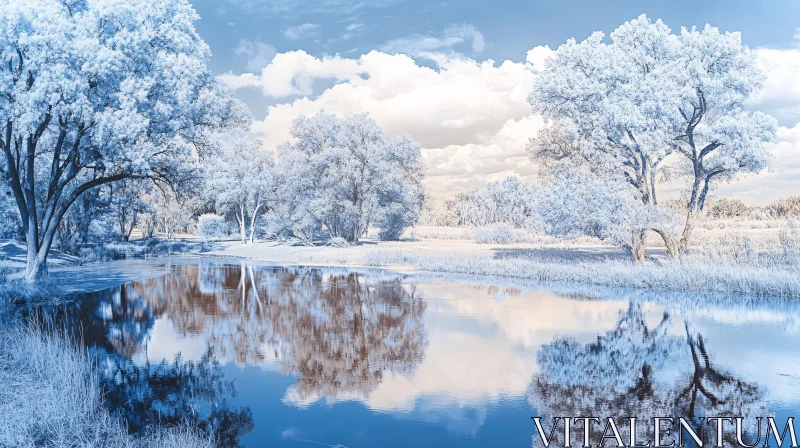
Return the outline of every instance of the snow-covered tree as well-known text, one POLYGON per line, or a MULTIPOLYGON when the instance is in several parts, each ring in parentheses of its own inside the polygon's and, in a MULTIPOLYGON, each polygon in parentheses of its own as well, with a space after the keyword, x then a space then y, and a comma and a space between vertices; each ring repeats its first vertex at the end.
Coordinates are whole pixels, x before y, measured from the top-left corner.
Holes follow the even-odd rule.
POLYGON ((750 215, 751 210, 745 203, 738 199, 734 199, 720 198, 720 199, 708 201, 707 214, 710 218, 723 218, 745 217, 750 215))
POLYGON ((128 242, 132 232, 139 223, 139 215, 149 212, 149 207, 143 199, 145 192, 145 186, 143 181, 138 179, 126 179, 108 184, 107 189, 108 200, 109 204, 108 217, 114 224, 116 237, 122 241, 128 242))
POLYGON ((1 179, 10 187, 19 210, 28 250, 25 278, 31 282, 46 270, 47 256, 60 222, 74 202, 85 192, 99 186, 129 178, 145 178, 170 184, 189 177, 199 157, 205 154, 208 130, 223 127, 245 127, 251 118, 244 108, 205 66, 211 52, 195 31, 193 23, 198 17, 187 0, 0 0, 0 150, 2 154, 1 179))
POLYGON ((734 179, 738 174, 759 172, 771 166, 772 158, 764 144, 776 140, 777 122, 773 117, 760 112, 750 112, 744 109, 744 104, 751 95, 761 89, 766 76, 759 68, 754 54, 742 46, 740 33, 722 33, 716 28, 707 25, 703 30, 683 30, 677 38, 678 45, 675 63, 676 95, 680 104, 677 116, 673 116, 679 131, 675 136, 674 152, 681 156, 690 180, 690 196, 687 206, 687 217, 681 240, 682 247, 689 247, 695 219, 703 209, 708 192, 715 183, 734 179))
POLYGON ((613 176, 603 177, 586 172, 580 169, 572 169, 564 172, 557 177, 547 180, 537 195, 536 199, 538 216, 547 233, 562 238, 573 238, 586 235, 596 237, 611 244, 622 247, 635 263, 643 263, 645 252, 645 232, 655 230, 666 234, 667 230, 675 227, 675 216, 664 207, 642 203, 639 190, 613 176))
POLYGON ((284 160, 289 184, 288 195, 301 201, 295 209, 309 214, 326 227, 332 237, 341 237, 350 242, 355 242, 364 235, 371 223, 382 227, 381 236, 387 239, 396 239, 404 229, 417 221, 424 197, 422 182, 424 175, 419 143, 405 135, 386 140, 377 124, 364 113, 344 118, 325 113, 319 113, 312 117, 301 116, 292 123, 292 135, 294 141, 279 148, 280 157, 284 160))
MULTIPOLYGON (((598 31, 582 42, 571 39, 559 48, 538 77, 528 99, 534 111, 545 119, 547 125, 529 144, 529 155, 546 164, 564 160, 587 167, 597 173, 618 177, 638 190, 640 199, 644 205, 657 205, 656 183, 669 155, 675 154, 690 162, 691 191, 682 243, 688 245, 695 216, 703 207, 706 194, 714 181, 732 178, 742 171, 757 172, 768 166, 769 156, 762 144, 774 138, 776 127, 775 119, 758 112, 752 113, 743 110, 743 102, 764 82, 751 51, 742 47, 740 33, 722 33, 708 25, 702 30, 683 30, 677 36, 660 20, 653 23, 643 15, 612 31, 609 42, 604 41, 604 34, 598 31)), ((670 234, 660 233, 669 250, 676 246, 670 234)))
POLYGON ((436 225, 469 226, 486 226, 499 223, 509 224, 517 228, 525 228, 530 230, 535 227, 536 215, 534 201, 537 192, 534 187, 521 181, 516 176, 510 176, 501 181, 492 182, 482 188, 475 188, 459 194, 447 201, 434 213, 438 215, 436 225))
MULTIPOLYGON (((186 231, 194 223, 199 210, 202 208, 202 200, 199 196, 190 194, 182 194, 175 190, 167 188, 163 189, 156 188, 147 199, 147 205, 151 213, 151 217, 156 229, 160 229, 165 235, 167 239, 172 239, 175 233, 179 231, 186 231)), ((145 236, 148 237, 148 232, 145 231, 145 236)))
POLYGON ((249 239, 251 243, 255 240, 256 227, 259 219, 267 210, 269 205, 276 200, 275 165, 272 153, 262 148, 260 142, 242 134, 231 137, 221 144, 221 151, 208 168, 207 181, 208 193, 214 202, 218 212, 235 216, 240 232, 242 244, 247 242, 247 229, 249 226, 249 239))

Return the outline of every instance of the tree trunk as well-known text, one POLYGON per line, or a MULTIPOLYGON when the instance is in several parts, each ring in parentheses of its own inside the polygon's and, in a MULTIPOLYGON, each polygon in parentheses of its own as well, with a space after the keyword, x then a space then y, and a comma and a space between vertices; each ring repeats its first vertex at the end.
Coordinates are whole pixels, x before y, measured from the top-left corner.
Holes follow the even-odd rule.
POLYGON ((687 204, 686 219, 680 242, 680 248, 682 252, 687 252, 689 248, 691 240, 691 235, 694 228, 699 209, 700 197, 705 195, 701 191, 702 179, 699 166, 695 166, 695 176, 692 186, 691 195, 688 203, 687 204))
POLYGON ((237 214, 237 220, 240 226, 241 244, 246 244, 246 224, 245 222, 246 218, 243 204, 242 206, 241 204, 240 209, 241 216, 237 214))
POLYGON ((255 239, 256 224, 257 220, 258 212, 261 206, 260 202, 259 204, 257 204, 252 214, 251 218, 250 231, 250 235, 249 239, 251 244, 254 243, 255 239))
POLYGON ((36 252, 31 259, 30 249, 29 251, 25 274, 25 281, 28 283, 34 283, 47 275, 46 255, 42 259, 36 252))
POLYGON ((132 220, 129 227, 125 230, 125 234, 123 236, 125 242, 129 242, 130 241, 130 237, 137 223, 137 212, 134 210, 132 213, 132 220))
MULTIPOLYGON (((46 276, 48 272, 47 263, 47 259, 55 233, 56 228, 46 229, 40 246, 34 239, 32 244, 28 242, 27 249, 27 261, 25 273, 25 281, 28 283, 33 283, 46 276)), ((29 241, 31 241, 31 237, 28 235, 29 241)))
POLYGON ((631 258, 632 262, 637 265, 644 263, 645 259, 645 246, 644 242, 645 236, 644 232, 632 235, 632 239, 630 244, 623 247, 628 254, 631 258))
POLYGON ((680 242, 680 248, 683 253, 687 253, 691 243, 691 236, 696 222, 696 218, 698 213, 694 210, 687 210, 687 214, 684 228, 682 234, 680 242))
POLYGON ((666 232, 662 230, 654 229, 655 232, 660 235, 664 243, 667 252, 669 256, 673 259, 680 259, 679 241, 675 238, 666 232))

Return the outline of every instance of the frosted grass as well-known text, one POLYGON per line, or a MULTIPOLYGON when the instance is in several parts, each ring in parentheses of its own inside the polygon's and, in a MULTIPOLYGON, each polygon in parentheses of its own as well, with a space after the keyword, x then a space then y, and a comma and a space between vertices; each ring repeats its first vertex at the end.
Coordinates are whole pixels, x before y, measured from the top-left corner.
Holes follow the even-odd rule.
POLYGON ((365 254, 365 265, 377 267, 401 264, 412 265, 416 270, 445 273, 454 273, 530 279, 539 282, 554 282, 581 283, 612 287, 675 291, 702 291, 763 297, 800 298, 800 276, 796 267, 750 266, 714 262, 710 259, 695 259, 634 265, 628 261, 610 259, 601 261, 561 260, 514 258, 495 258, 488 256, 462 254, 435 256, 404 253, 400 251, 377 250, 365 254))
POLYGON ((20 325, 0 330, 0 438, 0 446, 91 447, 147 447, 156 446, 164 448, 214 447, 213 441, 187 427, 155 428, 143 437, 135 437, 128 434, 123 422, 113 416, 104 408, 96 367, 88 353, 58 334, 33 325, 20 325))

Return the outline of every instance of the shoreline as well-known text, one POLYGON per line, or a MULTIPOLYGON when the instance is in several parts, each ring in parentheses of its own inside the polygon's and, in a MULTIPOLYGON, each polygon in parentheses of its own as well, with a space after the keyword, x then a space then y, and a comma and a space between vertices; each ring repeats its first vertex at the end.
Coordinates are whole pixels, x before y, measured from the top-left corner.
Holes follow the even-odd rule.
POLYGON ((139 242, 110 244, 111 249, 124 256, 122 264, 104 262, 102 258, 83 260, 84 265, 51 265, 51 278, 64 279, 73 291, 98 290, 159 274, 150 272, 132 274, 129 267, 145 260, 152 269, 151 260, 184 259, 199 258, 241 260, 287 266, 309 266, 356 269, 380 269, 399 274, 466 275, 515 279, 543 284, 562 284, 631 289, 647 292, 702 294, 721 294, 786 300, 800 298, 800 270, 785 260, 771 260, 772 252, 753 260, 741 260, 728 254, 709 253, 700 245, 681 261, 670 260, 662 247, 648 246, 647 263, 633 265, 621 249, 587 240, 566 243, 541 240, 512 244, 479 244, 465 237, 463 228, 417 228, 430 234, 395 242, 383 242, 368 238, 353 246, 337 247, 324 245, 306 246, 279 241, 260 241, 244 244, 237 240, 205 241, 194 238, 160 241, 157 245, 166 249, 161 253, 136 252, 135 247, 150 247, 139 242), (103 280, 75 287, 76 283, 97 278, 103 280), (97 270, 97 275, 85 275, 97 270))

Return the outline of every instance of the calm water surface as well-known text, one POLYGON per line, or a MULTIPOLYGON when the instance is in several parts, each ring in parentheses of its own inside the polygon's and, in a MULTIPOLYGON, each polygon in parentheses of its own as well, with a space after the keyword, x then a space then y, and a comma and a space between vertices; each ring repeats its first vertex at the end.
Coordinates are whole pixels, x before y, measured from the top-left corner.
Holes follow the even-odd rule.
POLYGON ((403 447, 531 446, 535 430, 530 416, 688 416, 728 415, 788 417, 800 409, 800 310, 793 302, 633 293, 546 289, 496 280, 444 279, 322 268, 276 267, 206 261, 165 264, 168 274, 87 295, 73 304, 53 311, 83 338, 101 360, 108 403, 126 419, 134 432, 156 421, 169 423, 189 418, 214 429, 222 445, 264 446, 403 447))

